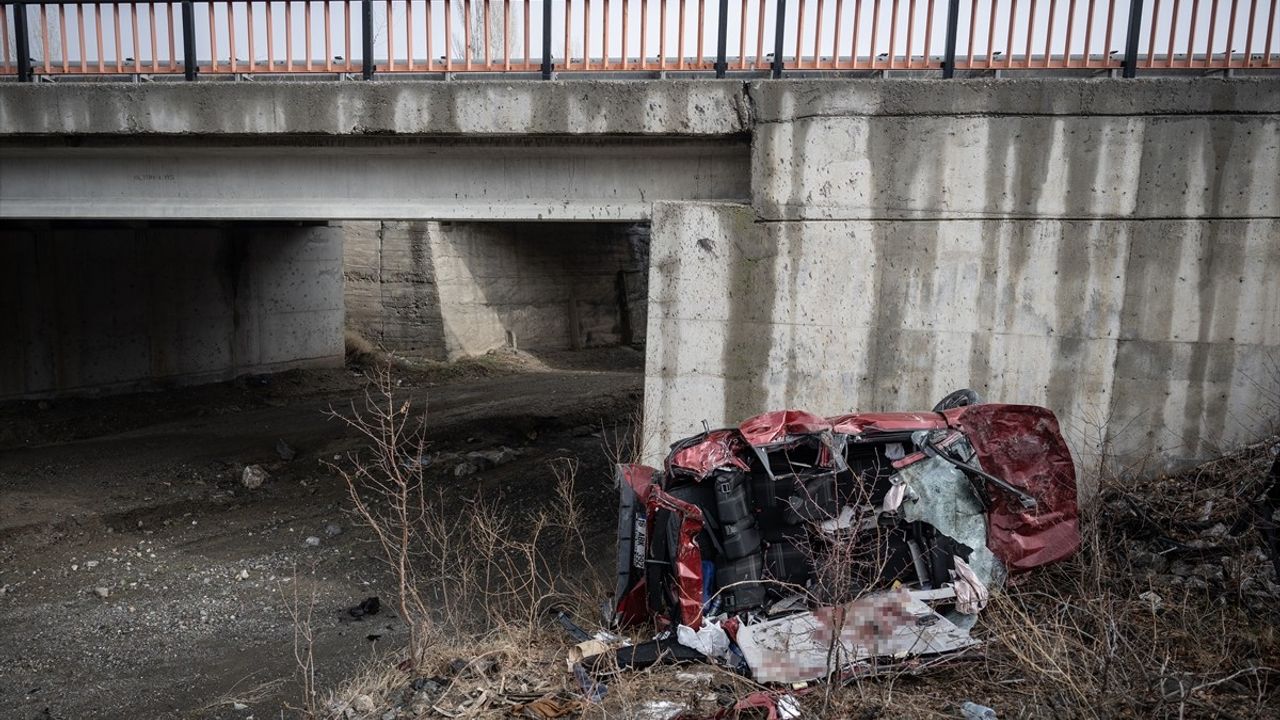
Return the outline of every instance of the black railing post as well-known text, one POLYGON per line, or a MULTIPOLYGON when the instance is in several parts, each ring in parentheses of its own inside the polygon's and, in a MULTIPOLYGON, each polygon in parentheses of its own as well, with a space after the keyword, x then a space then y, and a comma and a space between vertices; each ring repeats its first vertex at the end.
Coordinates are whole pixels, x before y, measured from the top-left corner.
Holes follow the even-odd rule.
MULTIPOLYGON (((373 35, 372 31, 373 5, 373 0, 362 0, 362 37, 363 59, 363 80, 371 80, 375 70, 375 64, 373 54, 373 35)), ((392 28, 387 28, 389 33, 392 28)))
MULTIPOLYGON (((31 82, 33 78, 28 43, 28 30, 26 4, 22 2, 13 3, 14 15, 15 48, 17 55, 18 81, 23 82, 31 82)), ((0 37, 0 43, 7 40, 0 37)))
POLYGON ((783 54, 786 8, 786 0, 778 0, 775 21, 775 46, 771 69, 771 76, 776 79, 782 77, 784 67, 783 58, 783 54))
POLYGON ((943 64, 943 78, 949 79, 954 77, 955 69, 955 56, 958 28, 959 0, 949 0, 943 64))
POLYGON ((182 7, 182 19, 184 54, 184 64, 185 80, 190 81, 195 81, 197 76, 196 39, 194 12, 194 0, 183 0, 182 7))
POLYGON ((727 69, 727 20, 728 0, 720 0, 719 5, 718 32, 717 60, 715 66, 716 78, 725 78, 727 69))
POLYGON ((1138 48, 1142 17, 1143 4, 1142 0, 1131 0, 1129 20, 1125 53, 1123 63, 1123 70, 1122 74, 1124 78, 1134 78, 1136 74, 1136 67, 1138 52, 1138 48))
POLYGON ((552 77, 552 49, 551 45, 552 9, 551 0, 543 0, 542 27, 542 62, 541 67, 542 79, 549 81, 552 77))

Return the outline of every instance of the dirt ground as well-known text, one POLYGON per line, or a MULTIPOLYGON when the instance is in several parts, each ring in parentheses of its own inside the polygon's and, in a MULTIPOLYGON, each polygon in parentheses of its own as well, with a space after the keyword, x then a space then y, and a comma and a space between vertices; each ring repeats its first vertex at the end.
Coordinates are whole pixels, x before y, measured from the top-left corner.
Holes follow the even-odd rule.
MULTIPOLYGON (((364 660, 404 645, 405 631, 390 608, 392 591, 369 534, 349 515, 346 488, 323 463, 360 444, 351 431, 324 413, 362 399, 370 378, 358 368, 294 372, 209 386, 107 398, 0 404, 0 716, 20 718, 278 718, 298 696, 292 599, 316 594, 313 618, 318 686, 328 687, 353 673, 364 660), (271 475, 261 488, 249 490, 240 483, 243 466, 259 464, 271 475), (385 609, 375 616, 353 621, 346 610, 376 595, 385 609), (282 460, 280 440, 297 455, 282 460)), ((446 452, 513 448, 519 459, 454 481, 500 493, 514 503, 539 503, 550 480, 549 460, 577 457, 581 488, 594 499, 587 535, 611 539, 616 502, 602 436, 628 424, 641 402, 640 354, 618 350, 529 362, 481 361, 462 368, 411 364, 397 372, 405 395, 430 406, 432 450, 446 452)))

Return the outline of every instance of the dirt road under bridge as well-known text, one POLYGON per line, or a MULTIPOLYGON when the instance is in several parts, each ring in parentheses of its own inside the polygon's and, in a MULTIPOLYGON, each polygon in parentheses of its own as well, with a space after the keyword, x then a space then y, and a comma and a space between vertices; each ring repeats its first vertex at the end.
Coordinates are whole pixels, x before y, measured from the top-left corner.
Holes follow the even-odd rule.
MULTIPOLYGON (((324 412, 362 398, 370 380, 351 368, 328 371, 303 371, 248 381, 114 398, 9 403, 0 409, 0 716, 23 718, 152 717, 278 717, 281 707, 298 699, 292 599, 316 593, 313 620, 319 686, 326 687, 348 676, 370 657, 402 645, 406 634, 391 610, 354 622, 345 611, 368 597, 393 598, 372 539, 347 511, 346 487, 322 462, 360 444, 352 432, 324 412), (254 463, 271 475, 256 491, 241 485, 241 469, 254 463), (277 446, 281 441, 297 455, 286 462, 277 446)), ((517 449, 520 459, 454 481, 526 503, 537 502, 552 479, 547 462, 563 456, 579 458, 581 487, 592 501, 589 532, 604 538, 612 533, 614 493, 602 435, 626 427, 641 402, 640 359, 617 350, 594 358, 580 356, 548 365, 486 366, 473 373, 402 372, 400 393, 429 402, 434 451, 517 449)))

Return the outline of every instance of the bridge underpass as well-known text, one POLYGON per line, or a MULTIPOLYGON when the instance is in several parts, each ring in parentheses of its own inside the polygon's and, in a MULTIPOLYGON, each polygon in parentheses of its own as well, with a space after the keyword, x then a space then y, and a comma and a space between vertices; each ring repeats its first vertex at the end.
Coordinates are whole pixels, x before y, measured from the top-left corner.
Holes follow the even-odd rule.
POLYGON ((1063 420, 1078 456, 1131 458, 1153 452, 1167 465, 1183 464, 1250 437, 1280 383, 1267 363, 1280 343, 1275 285, 1280 197, 1280 89, 1272 78, 1135 80, 793 81, 366 83, 0 85, 0 217, 18 219, 649 222, 652 240, 647 346, 646 422, 656 450, 673 438, 777 406, 804 406, 819 412, 926 407, 954 387, 972 385, 992 399, 1048 404, 1063 420), (1125 432, 1097 437, 1098 417, 1125 432))

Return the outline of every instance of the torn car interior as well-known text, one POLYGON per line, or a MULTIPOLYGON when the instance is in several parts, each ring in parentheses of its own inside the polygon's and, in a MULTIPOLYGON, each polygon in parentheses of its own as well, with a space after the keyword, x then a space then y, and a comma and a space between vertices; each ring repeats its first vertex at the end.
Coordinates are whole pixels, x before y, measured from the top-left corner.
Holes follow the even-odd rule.
POLYGON ((798 410, 768 411, 731 428, 712 430, 675 442, 660 469, 639 465, 619 465, 618 579, 610 620, 621 627, 652 623, 660 634, 724 632, 729 642, 719 660, 750 673, 758 682, 793 682, 858 675, 877 662, 960 653, 979 644, 969 633, 989 594, 1010 576, 1069 557, 1080 545, 1074 464, 1052 412, 1037 406, 981 403, 971 390, 954 392, 929 412, 856 413, 827 418, 798 410))

